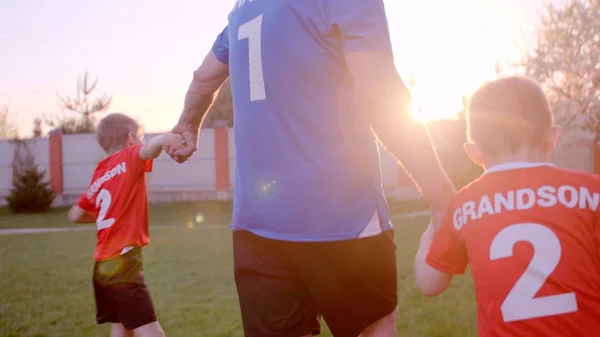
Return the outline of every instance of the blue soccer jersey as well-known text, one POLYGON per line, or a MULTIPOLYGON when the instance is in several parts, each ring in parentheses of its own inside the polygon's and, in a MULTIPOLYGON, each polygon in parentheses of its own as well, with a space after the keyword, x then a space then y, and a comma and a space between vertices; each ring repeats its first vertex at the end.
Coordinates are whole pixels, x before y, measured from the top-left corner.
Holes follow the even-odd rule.
POLYGON ((232 228, 246 230, 263 237, 291 241, 336 241, 374 235, 391 228, 387 205, 384 197, 378 148, 375 138, 364 116, 369 111, 358 111, 352 107, 352 84, 345 65, 344 53, 364 50, 391 51, 389 32, 382 0, 238 0, 229 17, 229 24, 216 40, 212 50, 219 60, 229 65, 234 108, 234 129, 236 152, 233 217, 232 228))

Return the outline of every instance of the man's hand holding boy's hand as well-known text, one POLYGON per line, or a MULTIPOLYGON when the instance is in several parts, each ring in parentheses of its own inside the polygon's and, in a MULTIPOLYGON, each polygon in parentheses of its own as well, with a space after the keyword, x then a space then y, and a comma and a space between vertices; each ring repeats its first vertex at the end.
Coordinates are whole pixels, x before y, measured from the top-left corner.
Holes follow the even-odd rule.
POLYGON ((183 148, 174 148, 170 146, 163 146, 164 151, 168 153, 177 163, 182 163, 188 160, 193 154, 197 150, 198 134, 198 128, 191 128, 179 125, 178 125, 173 128, 171 132, 178 135, 183 138, 185 142, 183 148))
POLYGON ((165 133, 151 139, 147 144, 143 145, 140 151, 140 158, 143 160, 153 159, 158 157, 163 150, 167 148, 170 149, 174 149, 174 151, 185 148, 187 141, 184 136, 173 133, 165 133))
POLYGON ((167 147, 171 148, 175 150, 179 150, 185 148, 187 142, 184 136, 179 134, 171 133, 165 133, 164 135, 164 139, 163 148, 167 147))

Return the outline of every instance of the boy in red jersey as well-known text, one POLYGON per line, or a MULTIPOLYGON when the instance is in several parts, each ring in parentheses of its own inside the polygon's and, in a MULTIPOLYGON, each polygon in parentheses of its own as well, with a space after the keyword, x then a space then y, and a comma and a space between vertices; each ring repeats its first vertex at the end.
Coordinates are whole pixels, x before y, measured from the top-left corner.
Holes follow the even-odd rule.
POLYGON ((114 113, 106 116, 100 123, 96 132, 96 139, 108 156, 98 164, 90 185, 70 211, 68 216, 72 222, 81 223, 95 222, 97 227, 97 242, 94 255, 95 263, 93 280, 97 312, 97 324, 110 323, 110 337, 122 337, 135 335, 139 337, 163 337, 164 333, 157 320, 152 300, 143 277, 141 248, 149 243, 147 194, 145 173, 152 170, 153 159, 159 156, 164 146, 182 147, 184 142, 178 135, 167 133, 151 139, 149 143, 143 144, 139 125, 135 120, 123 114, 114 113))
POLYGON ((485 173, 455 196, 449 214, 439 229, 431 225, 423 235, 415 263, 415 274, 417 285, 425 295, 434 296, 444 291, 455 274, 463 274, 469 263, 473 275, 478 308, 479 336, 589 336, 600 334, 600 179, 595 175, 558 168, 548 162, 548 153, 554 149, 560 130, 552 124, 551 114, 546 97, 537 83, 523 77, 509 77, 487 83, 478 89, 471 99, 468 110, 468 142, 464 148, 472 160, 485 168, 485 173))

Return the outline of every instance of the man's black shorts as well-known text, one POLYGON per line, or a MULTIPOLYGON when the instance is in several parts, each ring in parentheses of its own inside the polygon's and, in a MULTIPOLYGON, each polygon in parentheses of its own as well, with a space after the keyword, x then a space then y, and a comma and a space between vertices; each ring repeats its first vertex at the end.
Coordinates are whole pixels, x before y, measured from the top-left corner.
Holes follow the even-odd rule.
POLYGON ((319 334, 321 314, 335 337, 356 337, 367 327, 393 312, 397 305, 396 247, 393 238, 393 232, 389 231, 373 237, 342 241, 326 242, 290 242, 266 239, 244 231, 234 231, 233 236, 235 277, 240 304, 245 335, 249 337, 286 337, 319 334))
POLYGON ((152 300, 144 280, 143 273, 141 249, 136 248, 114 259, 95 262, 93 282, 97 311, 96 319, 98 324, 109 323, 122 323, 126 329, 132 330, 157 320, 152 300))

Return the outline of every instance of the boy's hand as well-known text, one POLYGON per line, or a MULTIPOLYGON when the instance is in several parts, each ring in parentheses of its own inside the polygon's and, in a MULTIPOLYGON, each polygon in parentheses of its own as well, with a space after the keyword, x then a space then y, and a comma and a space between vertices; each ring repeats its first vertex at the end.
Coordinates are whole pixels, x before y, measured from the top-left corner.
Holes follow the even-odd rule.
POLYGON ((187 143, 187 142, 184 136, 182 135, 177 134, 173 133, 167 133, 166 132, 164 141, 163 148, 168 147, 169 147, 175 150, 179 150, 185 148, 187 143))
POLYGON ((139 154, 141 159, 145 160, 157 158, 163 150, 168 148, 171 149, 180 149, 185 148, 187 141, 182 135, 178 135, 173 133, 165 133, 151 139, 147 144, 143 145, 141 149, 139 154))
POLYGON ((181 163, 185 162, 195 152, 197 148, 198 136, 198 132, 197 128, 189 128, 179 125, 178 125, 173 128, 171 132, 179 135, 185 139, 185 145, 181 148, 175 148, 171 146, 165 146, 164 151, 168 153, 176 162, 181 163))

